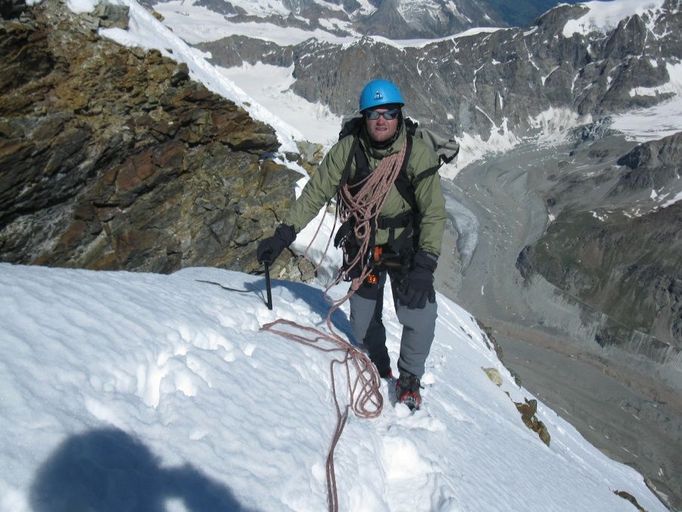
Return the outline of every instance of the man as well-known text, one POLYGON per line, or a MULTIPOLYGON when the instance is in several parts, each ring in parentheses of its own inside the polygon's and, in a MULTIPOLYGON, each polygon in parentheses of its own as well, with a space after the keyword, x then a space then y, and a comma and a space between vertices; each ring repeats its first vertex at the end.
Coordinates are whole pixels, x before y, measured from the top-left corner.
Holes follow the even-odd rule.
MULTIPOLYGON (((345 136, 331 148, 273 236, 262 241, 258 246, 257 257, 260 262, 271 262, 294 241, 296 234, 314 218, 322 206, 348 181, 353 186, 378 169, 383 160, 405 151, 400 175, 387 190, 381 200, 383 205, 371 233, 370 255, 359 259, 364 263, 373 255, 374 266, 371 275, 360 283, 350 299, 351 321, 354 337, 363 343, 382 378, 393 378, 386 344, 386 333, 382 322, 383 294, 387 273, 390 277, 397 316, 403 328, 398 366, 400 376, 396 383, 397 399, 412 409, 418 409, 421 403, 420 382, 433 339, 437 312, 433 282, 433 275, 440 251, 446 216, 438 172, 439 159, 436 153, 423 142, 407 133, 402 111, 404 100, 398 88, 390 81, 379 79, 370 81, 362 90, 359 101, 359 109, 363 119, 358 133, 345 136)), ((345 234, 339 237, 347 223, 339 231, 336 242, 343 242, 346 253, 360 246, 352 229, 346 229, 345 234)), ((360 273, 357 269, 352 276, 357 278, 360 273)))

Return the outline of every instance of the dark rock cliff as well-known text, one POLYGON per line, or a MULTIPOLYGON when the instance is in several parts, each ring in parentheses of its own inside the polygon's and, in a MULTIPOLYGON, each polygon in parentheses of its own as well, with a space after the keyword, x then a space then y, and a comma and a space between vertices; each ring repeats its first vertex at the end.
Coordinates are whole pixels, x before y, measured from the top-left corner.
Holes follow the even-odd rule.
MULTIPOLYGON (((588 209, 576 201, 561 212, 538 241, 524 250, 518 259, 518 266, 524 276, 539 272, 549 281, 609 317, 598 334, 597 341, 603 344, 618 344, 629 343, 647 346, 647 356, 657 360, 665 360, 682 351, 682 200, 674 201, 682 191, 682 167, 680 156, 682 149, 682 133, 639 145, 616 160, 621 167, 608 170, 613 184, 605 182, 608 188, 600 201, 588 209), (644 344, 637 341, 642 333, 656 338, 644 344)), ((609 177, 605 174, 593 182, 595 190, 600 187, 599 181, 609 177)))
POLYGON ((75 15, 57 1, 49 0, 17 16, 0 21, 0 261, 100 269, 120 269, 169 272, 185 266, 209 265, 249 271, 257 268, 254 254, 257 239, 271 232, 278 215, 293 198, 293 184, 301 175, 259 157, 279 147, 273 129, 250 118, 246 112, 190 79, 187 67, 162 56, 158 51, 125 48, 97 35, 96 29, 112 15, 75 15))

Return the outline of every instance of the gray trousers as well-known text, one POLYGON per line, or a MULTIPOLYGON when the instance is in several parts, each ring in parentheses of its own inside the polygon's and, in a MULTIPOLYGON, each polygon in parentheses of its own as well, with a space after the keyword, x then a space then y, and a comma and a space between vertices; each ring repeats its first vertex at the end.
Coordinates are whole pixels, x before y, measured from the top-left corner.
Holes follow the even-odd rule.
MULTIPOLYGON (((384 286, 386 281, 386 272, 380 272, 379 281, 375 286, 364 283, 350 299, 350 321, 354 337, 367 348, 370 358, 382 376, 390 367, 390 360, 386 346, 386 334, 382 319, 384 286)), ((426 361, 433 341, 437 311, 436 303, 427 302, 424 309, 410 309, 395 299, 395 289, 398 284, 396 276, 391 276, 391 283, 398 320, 403 327, 398 364, 398 369, 403 372, 408 372, 420 378, 424 375, 426 361)))

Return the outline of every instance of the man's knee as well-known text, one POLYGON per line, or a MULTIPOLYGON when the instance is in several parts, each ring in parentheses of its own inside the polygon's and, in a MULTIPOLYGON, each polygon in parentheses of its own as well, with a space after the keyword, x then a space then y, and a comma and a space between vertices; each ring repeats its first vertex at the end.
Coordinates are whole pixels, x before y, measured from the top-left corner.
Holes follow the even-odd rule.
POLYGON ((427 302, 426 307, 419 309, 410 309, 403 305, 397 305, 396 311, 399 321, 404 328, 421 333, 427 337, 433 337, 435 329, 435 324, 437 317, 437 308, 436 303, 427 302))
POLYGON ((350 299, 350 321, 352 330, 357 342, 362 343, 371 323, 377 301, 365 298, 355 294, 350 299))

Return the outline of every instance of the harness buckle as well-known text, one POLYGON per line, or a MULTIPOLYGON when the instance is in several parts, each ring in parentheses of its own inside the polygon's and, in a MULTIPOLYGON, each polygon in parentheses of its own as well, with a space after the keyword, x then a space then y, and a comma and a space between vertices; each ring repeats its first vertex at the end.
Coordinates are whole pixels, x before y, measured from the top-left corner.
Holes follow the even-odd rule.
POLYGON ((382 262, 383 247, 379 245, 378 245, 376 246, 375 246, 372 252, 372 259, 375 264, 378 264, 382 262))

